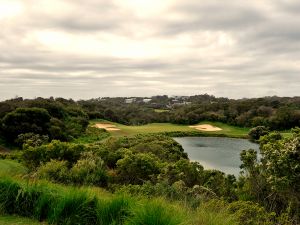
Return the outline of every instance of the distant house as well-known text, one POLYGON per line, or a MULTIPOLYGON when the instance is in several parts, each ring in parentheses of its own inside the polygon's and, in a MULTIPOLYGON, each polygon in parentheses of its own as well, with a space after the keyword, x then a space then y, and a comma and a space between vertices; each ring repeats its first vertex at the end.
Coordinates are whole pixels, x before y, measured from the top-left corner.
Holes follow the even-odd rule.
POLYGON ((149 98, 146 98, 144 99, 143 100, 144 103, 148 103, 153 99, 149 98))
POLYGON ((130 104, 136 101, 136 98, 127 98, 129 99, 125 99, 125 103, 130 104))

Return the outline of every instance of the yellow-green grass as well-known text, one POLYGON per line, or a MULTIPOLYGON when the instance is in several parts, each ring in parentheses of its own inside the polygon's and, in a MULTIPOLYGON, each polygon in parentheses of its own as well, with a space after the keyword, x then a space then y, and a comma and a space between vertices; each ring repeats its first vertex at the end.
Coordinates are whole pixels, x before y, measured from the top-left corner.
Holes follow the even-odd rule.
POLYGON ((112 136, 127 136, 139 134, 155 133, 172 132, 199 132, 199 136, 202 133, 214 135, 218 135, 223 134, 228 136, 241 137, 246 137, 249 131, 249 128, 242 128, 233 126, 218 122, 210 122, 204 121, 198 124, 210 124, 219 127, 223 130, 217 131, 200 131, 194 128, 189 127, 188 125, 184 125, 167 123, 152 123, 144 125, 138 126, 129 126, 121 124, 103 120, 91 120, 91 125, 98 123, 109 123, 114 125, 121 130, 115 131, 109 131, 112 136))
POLYGON ((26 168, 21 164, 16 161, 7 159, 1 159, 0 162, 0 176, 11 176, 24 175, 26 172, 26 168))
POLYGON ((16 216, 0 215, 0 224, 3 225, 44 225, 47 223, 38 222, 38 221, 27 218, 23 218, 23 217, 16 216))
POLYGON ((169 112, 171 110, 165 109, 154 109, 154 111, 158 113, 169 112))

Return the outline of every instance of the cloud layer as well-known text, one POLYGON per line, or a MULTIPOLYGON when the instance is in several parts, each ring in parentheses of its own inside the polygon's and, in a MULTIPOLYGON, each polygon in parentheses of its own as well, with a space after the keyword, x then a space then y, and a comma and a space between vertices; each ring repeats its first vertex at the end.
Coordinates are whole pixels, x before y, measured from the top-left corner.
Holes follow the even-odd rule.
POLYGON ((16 96, 32 97, 39 96, 47 97, 52 96, 80 99, 105 96, 148 96, 162 94, 190 95, 205 93, 234 98, 266 96, 267 95, 294 96, 300 94, 300 13, 300 4, 297 0, 259 1, 226 0, 222 1, 212 0, 207 1, 191 0, 115 0, 111 1, 97 0, 76 1, 68 0, 22 0, 0 0, 0 98, 4 99, 16 96))

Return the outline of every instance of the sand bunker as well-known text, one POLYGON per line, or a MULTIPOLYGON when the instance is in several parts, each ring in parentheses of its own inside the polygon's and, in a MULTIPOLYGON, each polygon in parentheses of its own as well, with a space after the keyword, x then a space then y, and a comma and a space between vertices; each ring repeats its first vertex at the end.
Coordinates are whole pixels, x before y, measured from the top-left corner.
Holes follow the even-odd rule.
POLYGON ((95 127, 104 129, 108 131, 119 131, 120 129, 115 126, 115 125, 107 123, 97 123, 93 126, 95 127))
POLYGON ((221 128, 213 126, 209 124, 203 124, 201 125, 189 126, 190 128, 194 128, 201 131, 218 131, 222 130, 221 128))

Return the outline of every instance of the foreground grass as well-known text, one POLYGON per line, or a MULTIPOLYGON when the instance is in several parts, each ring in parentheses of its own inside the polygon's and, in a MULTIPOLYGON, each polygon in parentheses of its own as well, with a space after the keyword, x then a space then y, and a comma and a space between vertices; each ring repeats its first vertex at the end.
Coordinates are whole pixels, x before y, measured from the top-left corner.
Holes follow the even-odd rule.
POLYGON ((141 196, 137 197, 133 197, 126 195, 114 195, 96 188, 63 186, 43 181, 27 182, 15 179, 0 177, 0 203, 2 212, 6 215, 14 215, 13 217, 3 215, 0 219, 0 224, 25 224, 39 224, 39 223, 14 216, 16 215, 29 218, 40 221, 44 221, 50 224, 69 225, 77 224, 78 225, 101 225, 183 225, 236 225, 238 224, 232 215, 230 215, 226 209, 217 212, 207 207, 201 207, 200 211, 190 209, 179 203, 171 202, 161 198, 155 198, 149 199, 141 196))
POLYGON ((198 124, 210 124, 219 127, 223 130, 219 131, 211 131, 207 132, 199 131, 193 128, 191 128, 187 125, 183 125, 167 123, 154 123, 138 126, 129 126, 117 123, 101 120, 93 120, 90 124, 101 123, 110 123, 114 125, 121 130, 117 131, 108 131, 113 136, 127 136, 139 134, 156 133, 184 132, 188 134, 189 133, 198 133, 200 137, 202 133, 204 135, 216 136, 221 135, 233 137, 238 137, 245 138, 249 132, 249 128, 242 128, 233 126, 218 122, 210 122, 204 121, 198 124))
POLYGON ((46 225, 46 223, 38 222, 38 221, 27 218, 16 216, 4 215, 0 215, 0 224, 3 225, 46 225))

